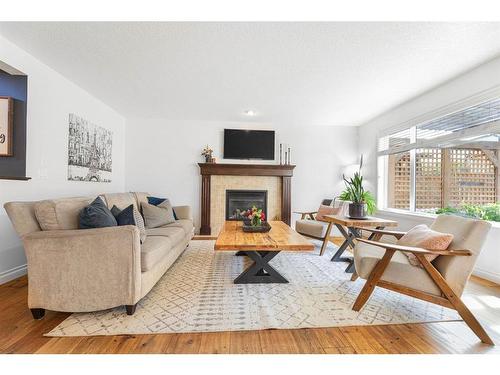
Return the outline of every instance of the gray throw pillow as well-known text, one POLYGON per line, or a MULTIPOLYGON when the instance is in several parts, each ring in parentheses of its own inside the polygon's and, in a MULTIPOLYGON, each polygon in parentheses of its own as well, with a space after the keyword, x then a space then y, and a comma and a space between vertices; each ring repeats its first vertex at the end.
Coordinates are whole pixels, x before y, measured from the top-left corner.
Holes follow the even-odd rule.
POLYGON ((175 222, 175 219, 173 214, 173 210, 169 202, 166 201, 161 204, 157 206, 152 205, 141 201, 141 205, 142 213, 144 218, 146 229, 155 228, 169 224, 175 222))

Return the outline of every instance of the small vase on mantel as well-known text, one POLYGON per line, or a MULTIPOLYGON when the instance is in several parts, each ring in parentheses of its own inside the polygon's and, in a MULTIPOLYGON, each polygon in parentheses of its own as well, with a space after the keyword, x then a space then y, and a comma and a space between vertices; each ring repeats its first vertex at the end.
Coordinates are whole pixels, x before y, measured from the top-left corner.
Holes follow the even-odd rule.
POLYGON ((205 157, 205 163, 213 163, 215 159, 212 157, 213 151, 208 145, 202 150, 202 151, 201 155, 205 157))

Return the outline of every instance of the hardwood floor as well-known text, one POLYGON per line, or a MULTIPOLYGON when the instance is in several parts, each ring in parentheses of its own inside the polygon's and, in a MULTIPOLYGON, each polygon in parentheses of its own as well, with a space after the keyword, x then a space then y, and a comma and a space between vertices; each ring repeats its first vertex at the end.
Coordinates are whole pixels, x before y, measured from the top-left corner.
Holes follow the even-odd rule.
MULTIPOLYGON (((449 322, 418 324, 286 330, 271 330, 234 332, 179 334, 135 335, 88 337, 50 338, 42 336, 70 314, 47 311, 45 319, 37 321, 33 320, 27 305, 27 277, 22 277, 0 286, 0 353, 7 353, 326 353, 330 354, 399 353, 500 353, 500 346, 493 347, 482 344, 463 322, 449 322)), ((475 278, 469 283, 464 297, 464 301, 484 325, 494 341, 500 345, 500 286, 480 279, 475 278)))

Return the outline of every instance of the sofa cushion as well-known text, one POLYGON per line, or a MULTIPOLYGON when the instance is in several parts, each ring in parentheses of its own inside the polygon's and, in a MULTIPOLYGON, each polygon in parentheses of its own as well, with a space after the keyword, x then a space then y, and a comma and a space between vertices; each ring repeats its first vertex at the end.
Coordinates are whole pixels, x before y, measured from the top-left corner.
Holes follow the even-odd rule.
POLYGON ((186 235, 183 229, 179 227, 166 226, 158 228, 146 229, 146 231, 148 238, 152 236, 160 236, 169 237, 172 242, 172 246, 175 246, 184 239, 186 235))
POLYGON ((135 197, 134 193, 110 193, 104 194, 102 196, 109 209, 110 207, 117 206, 121 211, 127 207, 132 204, 138 209, 137 203, 135 197))
POLYGON ((78 229, 79 225, 79 213, 83 208, 92 202, 92 198, 86 197, 80 197, 76 198, 66 198, 50 200, 46 200, 35 203, 34 208, 35 216, 42 230, 65 230, 78 229))
POLYGON ((170 238, 166 236, 147 236, 145 241, 141 246, 141 271, 145 272, 151 269, 171 250, 172 246, 172 242, 170 238))
POLYGON ((174 206, 173 209, 175 216, 176 220, 185 219, 193 221, 193 216, 191 207, 186 205, 182 205, 184 206, 174 206))
POLYGON ((158 206, 153 205, 145 203, 141 203, 141 207, 143 216, 145 221, 146 228, 155 228, 160 227, 175 221, 172 208, 173 207, 163 206, 163 203, 158 206))
POLYGON ((148 203, 147 197, 151 195, 150 194, 146 192, 133 192, 132 194, 134 195, 137 203, 138 208, 140 209, 141 205, 141 203, 148 203))
POLYGON ((116 220, 114 216, 106 205, 100 197, 98 197, 89 205, 88 205, 81 210, 79 216, 79 229, 85 229, 100 228, 116 226, 118 225, 116 220))
POLYGON ((165 227, 179 227, 183 229, 186 235, 192 233, 193 229, 193 222, 192 220, 182 219, 181 220, 177 220, 174 222, 166 225, 165 227))
POLYGON ((149 196, 147 198, 147 203, 148 203, 155 206, 163 207, 169 210, 173 216, 174 220, 177 220, 178 218, 174 210, 173 209, 169 199, 167 198, 161 198, 149 196))
POLYGON ((324 222, 313 220, 297 220, 295 228, 298 233, 308 236, 319 238, 323 238, 326 234, 327 224, 324 222))
MULTIPOLYGON (((383 280, 439 296, 441 295, 441 291, 424 269, 411 265, 407 257, 402 252, 396 251, 381 278, 383 280)), ((366 280, 378 262, 384 256, 385 249, 378 246, 371 245, 361 242, 357 242, 355 249, 355 265, 356 271, 360 277, 366 280)))

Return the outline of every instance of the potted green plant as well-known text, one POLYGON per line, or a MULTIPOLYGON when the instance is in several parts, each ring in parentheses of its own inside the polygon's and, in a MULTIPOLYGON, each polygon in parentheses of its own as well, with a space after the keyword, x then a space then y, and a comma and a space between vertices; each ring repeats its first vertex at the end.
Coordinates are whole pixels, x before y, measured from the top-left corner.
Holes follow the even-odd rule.
POLYGON ((359 219, 365 218, 367 214, 372 214, 376 209, 376 204, 374 196, 370 192, 365 190, 363 186, 363 177, 361 174, 362 156, 359 171, 354 173, 354 176, 348 179, 343 175, 343 179, 347 188, 340 194, 339 200, 349 201, 349 217, 359 219))

